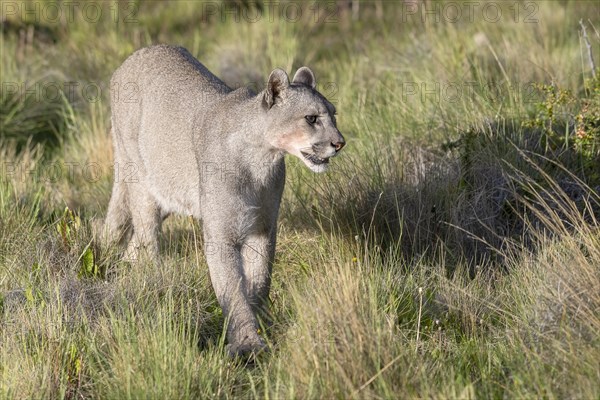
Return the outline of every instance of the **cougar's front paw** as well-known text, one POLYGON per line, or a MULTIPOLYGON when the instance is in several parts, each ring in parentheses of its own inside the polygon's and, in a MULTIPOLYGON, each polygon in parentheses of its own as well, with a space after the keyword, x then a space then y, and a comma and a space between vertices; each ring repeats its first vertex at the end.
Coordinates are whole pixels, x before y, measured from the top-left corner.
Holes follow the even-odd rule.
POLYGON ((259 337, 253 339, 249 338, 245 338, 240 342, 227 344, 226 348, 227 352, 230 357, 235 358, 252 359, 261 353, 268 351, 268 348, 265 342, 259 337))

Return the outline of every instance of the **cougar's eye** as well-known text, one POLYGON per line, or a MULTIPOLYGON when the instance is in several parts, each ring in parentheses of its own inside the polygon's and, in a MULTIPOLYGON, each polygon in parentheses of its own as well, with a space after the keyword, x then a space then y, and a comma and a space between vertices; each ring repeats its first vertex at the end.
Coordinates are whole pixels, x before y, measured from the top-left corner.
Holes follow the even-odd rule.
POLYGON ((317 116, 315 115, 306 115, 305 118, 309 124, 313 125, 317 120, 317 116))

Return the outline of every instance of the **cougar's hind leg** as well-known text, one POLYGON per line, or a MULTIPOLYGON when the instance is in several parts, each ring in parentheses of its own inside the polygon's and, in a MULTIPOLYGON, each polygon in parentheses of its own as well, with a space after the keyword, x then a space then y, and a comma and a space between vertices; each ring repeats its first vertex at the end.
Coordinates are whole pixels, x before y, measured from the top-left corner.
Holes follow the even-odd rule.
POLYGON ((148 256, 153 260, 158 259, 158 236, 162 220, 162 213, 153 197, 145 189, 140 183, 129 186, 129 200, 133 233, 128 245, 125 258, 131 261, 138 259, 142 251, 145 251, 148 256))
POLYGON ((106 245, 110 245, 118 243, 121 244, 126 243, 131 235, 131 226, 132 220, 129 206, 126 183, 115 181, 113 185, 112 193, 108 208, 107 214, 101 234, 102 243, 106 245))

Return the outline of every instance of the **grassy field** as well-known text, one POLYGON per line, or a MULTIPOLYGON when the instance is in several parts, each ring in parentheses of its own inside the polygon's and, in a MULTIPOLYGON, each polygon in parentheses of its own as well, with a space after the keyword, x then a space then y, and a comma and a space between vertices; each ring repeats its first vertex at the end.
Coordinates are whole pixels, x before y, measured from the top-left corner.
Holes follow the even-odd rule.
POLYGON ((581 20, 598 70, 600 66, 600 5, 592 1, 443 2, 425 1, 304 2, 188 1, 53 2, 2 0, 0 55, 0 398, 496 398, 599 399, 600 387, 600 79, 593 74, 581 20), (270 71, 279 66, 291 73, 304 64, 315 70, 319 88, 337 107, 339 128, 349 143, 325 175, 314 175, 291 157, 281 213, 271 298, 272 321, 261 331, 271 350, 252 365, 226 357, 222 314, 212 290, 201 242, 201 224, 185 217, 171 217, 163 226, 160 263, 121 261, 119 248, 98 249, 91 228, 106 212, 113 176, 108 79, 133 50, 154 43, 181 44, 230 85, 262 89, 270 71))

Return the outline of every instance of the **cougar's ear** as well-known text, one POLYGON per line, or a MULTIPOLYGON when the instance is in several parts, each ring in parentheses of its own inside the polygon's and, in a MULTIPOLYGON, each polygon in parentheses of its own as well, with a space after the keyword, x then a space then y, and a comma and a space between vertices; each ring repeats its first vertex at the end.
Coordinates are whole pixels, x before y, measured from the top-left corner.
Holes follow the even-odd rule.
POLYGON ((277 68, 271 72, 268 81, 267 86, 264 97, 264 101, 267 107, 267 108, 271 108, 275 102, 276 98, 281 96, 282 91, 286 89, 289 85, 289 79, 287 74, 284 70, 277 68))
POLYGON ((308 86, 315 90, 316 84, 316 80, 314 74, 310 68, 304 66, 299 68, 293 78, 293 83, 300 83, 308 86))

